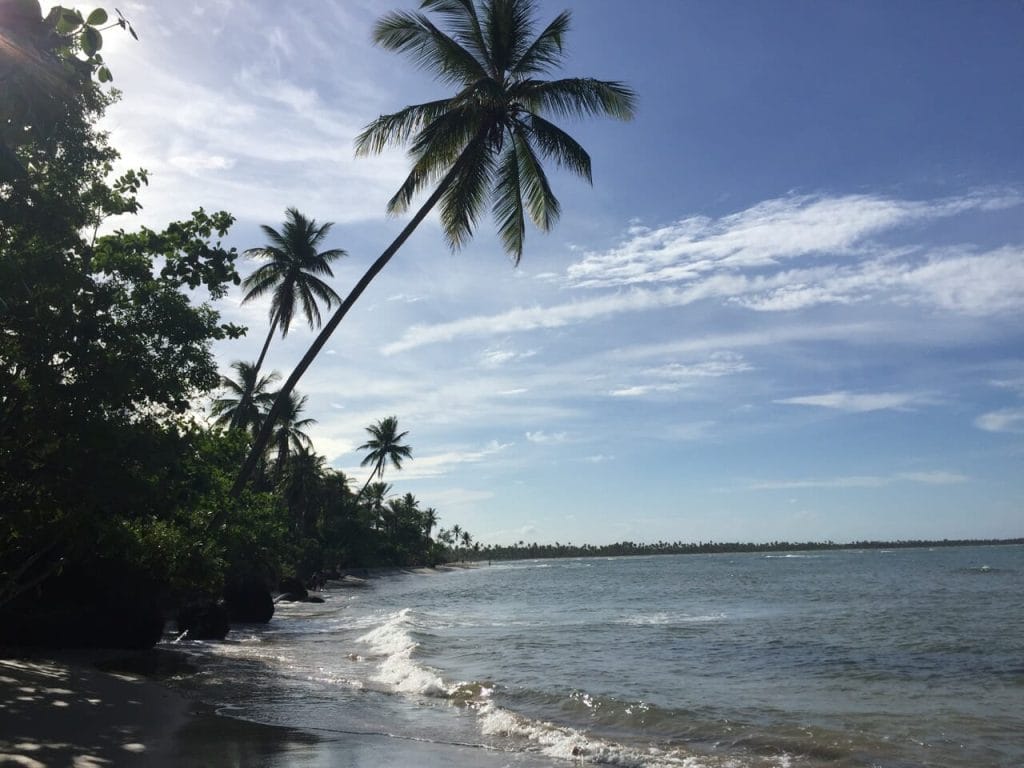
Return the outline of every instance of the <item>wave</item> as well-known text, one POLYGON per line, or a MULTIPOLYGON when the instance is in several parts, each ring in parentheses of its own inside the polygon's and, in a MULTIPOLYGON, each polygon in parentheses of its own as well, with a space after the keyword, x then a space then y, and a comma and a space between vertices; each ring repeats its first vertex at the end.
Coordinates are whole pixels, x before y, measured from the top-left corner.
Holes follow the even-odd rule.
POLYGON ((449 688, 437 672, 416 662, 413 657, 418 645, 412 634, 413 621, 411 609, 405 608, 393 614, 381 625, 361 636, 356 640, 369 645, 373 656, 382 657, 374 680, 390 687, 396 692, 440 696, 448 696, 449 688))
POLYGON ((656 612, 654 613, 633 615, 620 619, 614 623, 635 626, 671 626, 675 625, 711 623, 724 621, 727 617, 725 613, 718 613, 697 615, 675 614, 664 612, 656 612))

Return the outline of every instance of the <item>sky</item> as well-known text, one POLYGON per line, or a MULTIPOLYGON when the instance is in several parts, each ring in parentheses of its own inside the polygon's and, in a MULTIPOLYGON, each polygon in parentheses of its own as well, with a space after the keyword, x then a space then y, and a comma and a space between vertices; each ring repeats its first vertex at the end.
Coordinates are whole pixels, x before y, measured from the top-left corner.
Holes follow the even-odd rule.
MULTIPOLYGON (((537 16, 545 23, 566 7, 574 15, 563 75, 626 81, 640 96, 635 120, 560 121, 593 157, 594 185, 552 171, 563 214, 552 233, 528 232, 522 264, 514 268, 486 219, 467 248, 450 252, 433 217, 424 223, 357 303, 301 383, 316 449, 358 483, 366 425, 395 414, 414 457, 384 479, 438 510, 443 527, 459 523, 482 542, 733 541, 1024 537, 1024 105, 1018 93, 1024 72, 1024 4, 1013 0, 828 1, 540 0, 537 16)), ((141 40, 110 30, 103 53, 124 96, 105 121, 127 167, 146 167, 152 176, 137 223, 158 227, 199 207, 229 210, 238 220, 226 242, 241 251, 265 243, 258 225, 280 226, 287 206, 334 226, 326 244, 350 254, 336 265, 334 287, 343 296, 405 223, 384 213, 408 166, 402 150, 356 159, 352 139, 377 115, 449 94, 409 61, 371 45, 371 25, 385 10, 414 7, 412 2, 221 0, 173 3, 121 0, 141 40)), ((214 348, 220 364, 255 359, 267 329, 268 303, 241 304, 238 290, 217 305, 225 320, 247 324, 249 336, 214 348)), ((314 337, 300 321, 270 348, 267 366, 287 373, 314 337)), ((248 275, 259 263, 242 257, 238 269, 248 275)))

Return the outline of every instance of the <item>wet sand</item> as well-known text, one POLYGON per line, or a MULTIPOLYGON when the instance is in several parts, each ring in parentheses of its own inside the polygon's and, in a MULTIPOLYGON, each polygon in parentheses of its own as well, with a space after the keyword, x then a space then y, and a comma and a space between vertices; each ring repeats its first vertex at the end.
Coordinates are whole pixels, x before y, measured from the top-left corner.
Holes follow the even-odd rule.
MULTIPOLYGON (((364 768, 420 766, 431 768, 474 766, 528 768, 551 765, 550 761, 518 753, 499 753, 476 746, 408 740, 383 735, 301 730, 254 723, 217 714, 210 706, 191 700, 171 688, 134 672, 106 671, 95 666, 124 667, 125 660, 61 654, 56 658, 0 656, 0 765, 4 768, 97 768, 109 766, 144 766, 158 768, 183 766, 287 768, 364 768)), ((148 666, 152 657, 138 656, 126 666, 148 666)))

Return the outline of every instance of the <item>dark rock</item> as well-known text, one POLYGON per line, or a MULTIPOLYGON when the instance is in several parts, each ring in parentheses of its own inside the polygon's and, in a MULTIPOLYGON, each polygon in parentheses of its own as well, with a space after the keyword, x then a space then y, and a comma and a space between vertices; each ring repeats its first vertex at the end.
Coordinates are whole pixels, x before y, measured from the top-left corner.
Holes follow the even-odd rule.
POLYGON ((279 588, 279 592, 295 597, 286 598, 282 597, 281 599, 288 599, 296 601, 305 601, 308 597, 308 592, 302 581, 296 578, 285 578, 280 581, 279 588))
POLYGON ((261 581, 252 579, 230 583, 225 590, 225 604, 227 608, 230 622, 235 623, 265 623, 269 622, 274 612, 274 602, 269 589, 261 581))
POLYGON ((223 602, 201 601, 185 605, 178 611, 177 618, 178 633, 188 632, 187 638, 194 640, 224 640, 230 629, 230 625, 227 607, 223 602))
POLYGON ((300 594, 289 593, 280 594, 275 600, 275 602, 305 602, 308 598, 308 596, 304 596, 300 594))
POLYGON ((311 596, 306 599, 306 602, 311 603, 321 603, 321 604, 325 602, 324 598, 317 596, 311 596))

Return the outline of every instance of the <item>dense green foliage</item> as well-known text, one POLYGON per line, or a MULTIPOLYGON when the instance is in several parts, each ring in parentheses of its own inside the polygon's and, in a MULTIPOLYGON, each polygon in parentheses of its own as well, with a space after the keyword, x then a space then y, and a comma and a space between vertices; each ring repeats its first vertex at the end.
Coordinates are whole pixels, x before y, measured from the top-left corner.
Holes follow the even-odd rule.
POLYGON ((196 303, 195 295, 217 300, 237 278, 234 251, 216 243, 232 223, 231 215, 201 210, 158 231, 146 228, 96 235, 108 217, 137 212, 137 192, 148 180, 143 170, 109 180, 118 153, 94 126, 115 97, 102 92, 91 76, 99 70, 97 37, 59 12, 45 19, 24 15, 24 34, 14 38, 25 47, 8 49, 2 67, 17 70, 42 89, 6 115, 5 146, 13 158, 0 184, 0 511, 0 606, 67 567, 108 560, 167 587, 168 592, 216 590, 232 560, 250 559, 262 547, 268 571, 279 568, 279 536, 270 498, 253 493, 229 502, 226 485, 245 445, 197 424, 191 409, 197 397, 213 389, 220 381, 210 349, 213 341, 237 337, 244 329, 222 323, 209 303, 196 303), (221 513, 225 523, 210 531, 209 520, 221 513))

